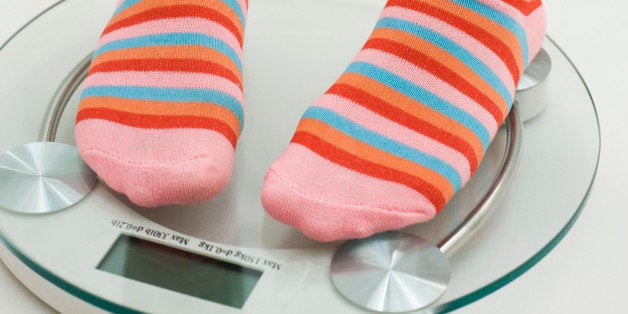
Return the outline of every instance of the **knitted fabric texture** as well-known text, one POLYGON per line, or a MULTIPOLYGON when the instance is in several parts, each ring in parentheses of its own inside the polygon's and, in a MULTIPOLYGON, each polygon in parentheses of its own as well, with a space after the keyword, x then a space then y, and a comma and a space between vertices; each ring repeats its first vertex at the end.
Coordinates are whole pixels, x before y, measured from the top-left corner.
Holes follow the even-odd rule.
POLYGON ((545 33, 545 14, 540 0, 389 0, 369 39, 346 70, 329 90, 306 110, 288 147, 267 173, 262 193, 263 205, 271 216, 285 223, 293 225, 311 238, 323 241, 365 237, 378 232, 400 228, 432 218, 471 177, 513 103, 515 88, 526 66, 539 50, 545 33))
POLYGON ((247 0, 126 0, 120 1, 113 16, 102 33, 86 79, 76 120, 76 141, 80 152, 87 164, 113 189, 127 195, 132 202, 142 206, 197 203, 211 198, 226 186, 231 176, 234 150, 243 125, 242 50, 247 0))

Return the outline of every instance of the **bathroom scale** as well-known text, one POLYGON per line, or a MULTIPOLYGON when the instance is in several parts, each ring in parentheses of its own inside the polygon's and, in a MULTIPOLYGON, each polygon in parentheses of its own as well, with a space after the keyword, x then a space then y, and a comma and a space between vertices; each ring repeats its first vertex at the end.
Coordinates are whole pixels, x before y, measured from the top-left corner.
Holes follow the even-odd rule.
MULTIPOLYGON (((212 201, 190 206, 137 207, 99 181, 86 168, 59 168, 55 165, 68 161, 81 163, 74 150, 74 123, 82 81, 93 48, 117 1, 110 0, 61 0, 28 22, 0 48, 0 150, 5 156, 21 155, 52 173, 55 180, 37 183, 48 192, 33 200, 22 181, 16 183, 0 176, 0 258, 33 293, 60 312, 183 313, 361 313, 365 311, 400 312, 408 309, 362 304, 349 296, 333 277, 332 262, 348 241, 325 243, 313 241, 291 227, 275 221, 266 214, 259 198, 265 172, 287 145, 302 113, 343 71, 369 35, 385 0, 251 0, 244 51, 246 112, 244 129, 238 144, 233 178, 225 191, 212 201), (31 158, 44 145, 54 145, 54 158, 43 159, 31 158), (70 189, 55 189, 50 183, 73 172, 70 189), (29 213, 14 212, 15 207, 29 208, 39 204, 42 210, 29 213)), ((456 310, 494 292, 530 269, 556 246, 574 224, 586 202, 596 174, 600 150, 600 131, 595 107, 583 78, 556 42, 548 37, 543 44, 544 58, 551 59, 551 70, 541 82, 526 81, 531 87, 517 92, 520 151, 507 185, 492 202, 491 214, 455 252, 447 255, 449 267, 448 285, 436 299, 410 311, 416 313, 442 313, 456 310)), ((507 158, 514 128, 503 127, 497 134, 475 176, 434 219, 402 229, 399 237, 418 237, 436 245, 452 237, 485 198, 507 158)), ((379 289, 357 285, 355 289, 379 289)), ((351 273, 343 279, 352 282, 351 273)))

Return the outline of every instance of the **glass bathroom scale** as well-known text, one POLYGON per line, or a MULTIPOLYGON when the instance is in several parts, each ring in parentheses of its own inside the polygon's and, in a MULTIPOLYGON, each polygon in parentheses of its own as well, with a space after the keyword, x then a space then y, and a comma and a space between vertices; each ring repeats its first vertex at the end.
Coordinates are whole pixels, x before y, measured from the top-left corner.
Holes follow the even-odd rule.
MULTIPOLYGON (((299 118, 310 102, 323 93, 348 64, 369 35, 385 0, 251 0, 244 54, 246 108, 245 127, 238 144, 234 174, 229 187, 215 199, 195 206, 168 206, 148 209, 134 206, 124 197, 99 184, 80 203, 50 214, 19 214, 0 207, 0 257, 16 276, 39 297, 60 312, 83 312, 90 311, 170 313, 205 312, 236 313, 360 313, 365 310, 344 298, 330 280, 330 261, 343 242, 321 243, 309 239, 296 230, 271 219, 261 207, 260 193, 264 172, 288 144, 299 118)), ((461 308, 501 288, 531 268, 558 244, 580 215, 589 194, 597 168, 600 149, 600 133, 595 107, 581 75, 553 40, 547 38, 543 47, 553 62, 548 78, 538 86, 518 93, 519 107, 544 108, 542 112, 524 122, 519 165, 509 187, 500 197, 487 224, 449 259, 452 271, 448 290, 434 303, 417 313, 442 313, 461 308)), ((74 90, 67 74, 79 73, 117 2, 112 0, 60 1, 32 20, 0 47, 0 152, 28 143, 47 140, 74 145, 74 122, 80 89, 74 90), (62 97, 64 106, 51 108, 51 100, 62 97)), ((497 135, 475 177, 434 220, 402 229, 436 244, 452 232, 484 194, 504 156, 507 132, 502 129, 497 135)))

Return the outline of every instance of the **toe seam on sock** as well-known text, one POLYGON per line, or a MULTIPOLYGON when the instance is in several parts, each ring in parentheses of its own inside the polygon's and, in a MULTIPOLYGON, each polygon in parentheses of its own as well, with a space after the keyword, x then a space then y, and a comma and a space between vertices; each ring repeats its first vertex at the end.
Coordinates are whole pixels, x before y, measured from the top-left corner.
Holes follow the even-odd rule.
POLYGON ((354 206, 358 206, 365 207, 371 210, 385 210, 391 212, 396 212, 402 214, 417 214, 414 212, 409 212, 398 209, 400 208, 388 207, 375 207, 362 203, 340 202, 332 200, 322 197, 314 195, 308 192, 302 190, 279 174, 276 170, 270 168, 268 173, 271 173, 282 183, 287 187, 299 195, 303 197, 311 199, 316 201, 328 203, 334 205, 354 206))
MULTIPOLYGON (((81 155, 93 153, 104 155, 117 161, 126 164, 130 165, 143 166, 168 166, 186 163, 192 162, 199 159, 206 159, 211 160, 211 156, 206 154, 200 154, 187 159, 182 160, 162 162, 160 161, 145 163, 147 162, 138 162, 129 160, 115 155, 99 149, 90 148, 88 149, 80 150, 81 155)), ((212 167, 216 168, 216 167, 212 162, 212 167)))

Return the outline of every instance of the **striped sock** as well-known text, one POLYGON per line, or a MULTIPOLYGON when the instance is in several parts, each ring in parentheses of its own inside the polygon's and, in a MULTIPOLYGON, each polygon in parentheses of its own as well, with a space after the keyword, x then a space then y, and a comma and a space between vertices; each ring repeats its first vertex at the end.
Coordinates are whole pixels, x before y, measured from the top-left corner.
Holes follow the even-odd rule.
POLYGON ((285 223, 293 225, 311 238, 324 241, 365 237, 378 232, 396 229, 432 218, 470 178, 513 102, 515 87, 527 63, 539 50, 544 36, 545 18, 541 0, 389 0, 372 34, 347 70, 328 91, 307 109, 288 148, 272 166, 266 176, 262 194, 263 205, 271 216, 285 223))
POLYGON ((195 203, 211 198, 225 187, 231 176, 234 151, 243 121, 242 63, 241 59, 247 0, 125 0, 120 2, 112 18, 104 30, 95 52, 82 95, 76 122, 76 143, 83 158, 111 188, 127 195, 132 202, 142 206, 195 203))

